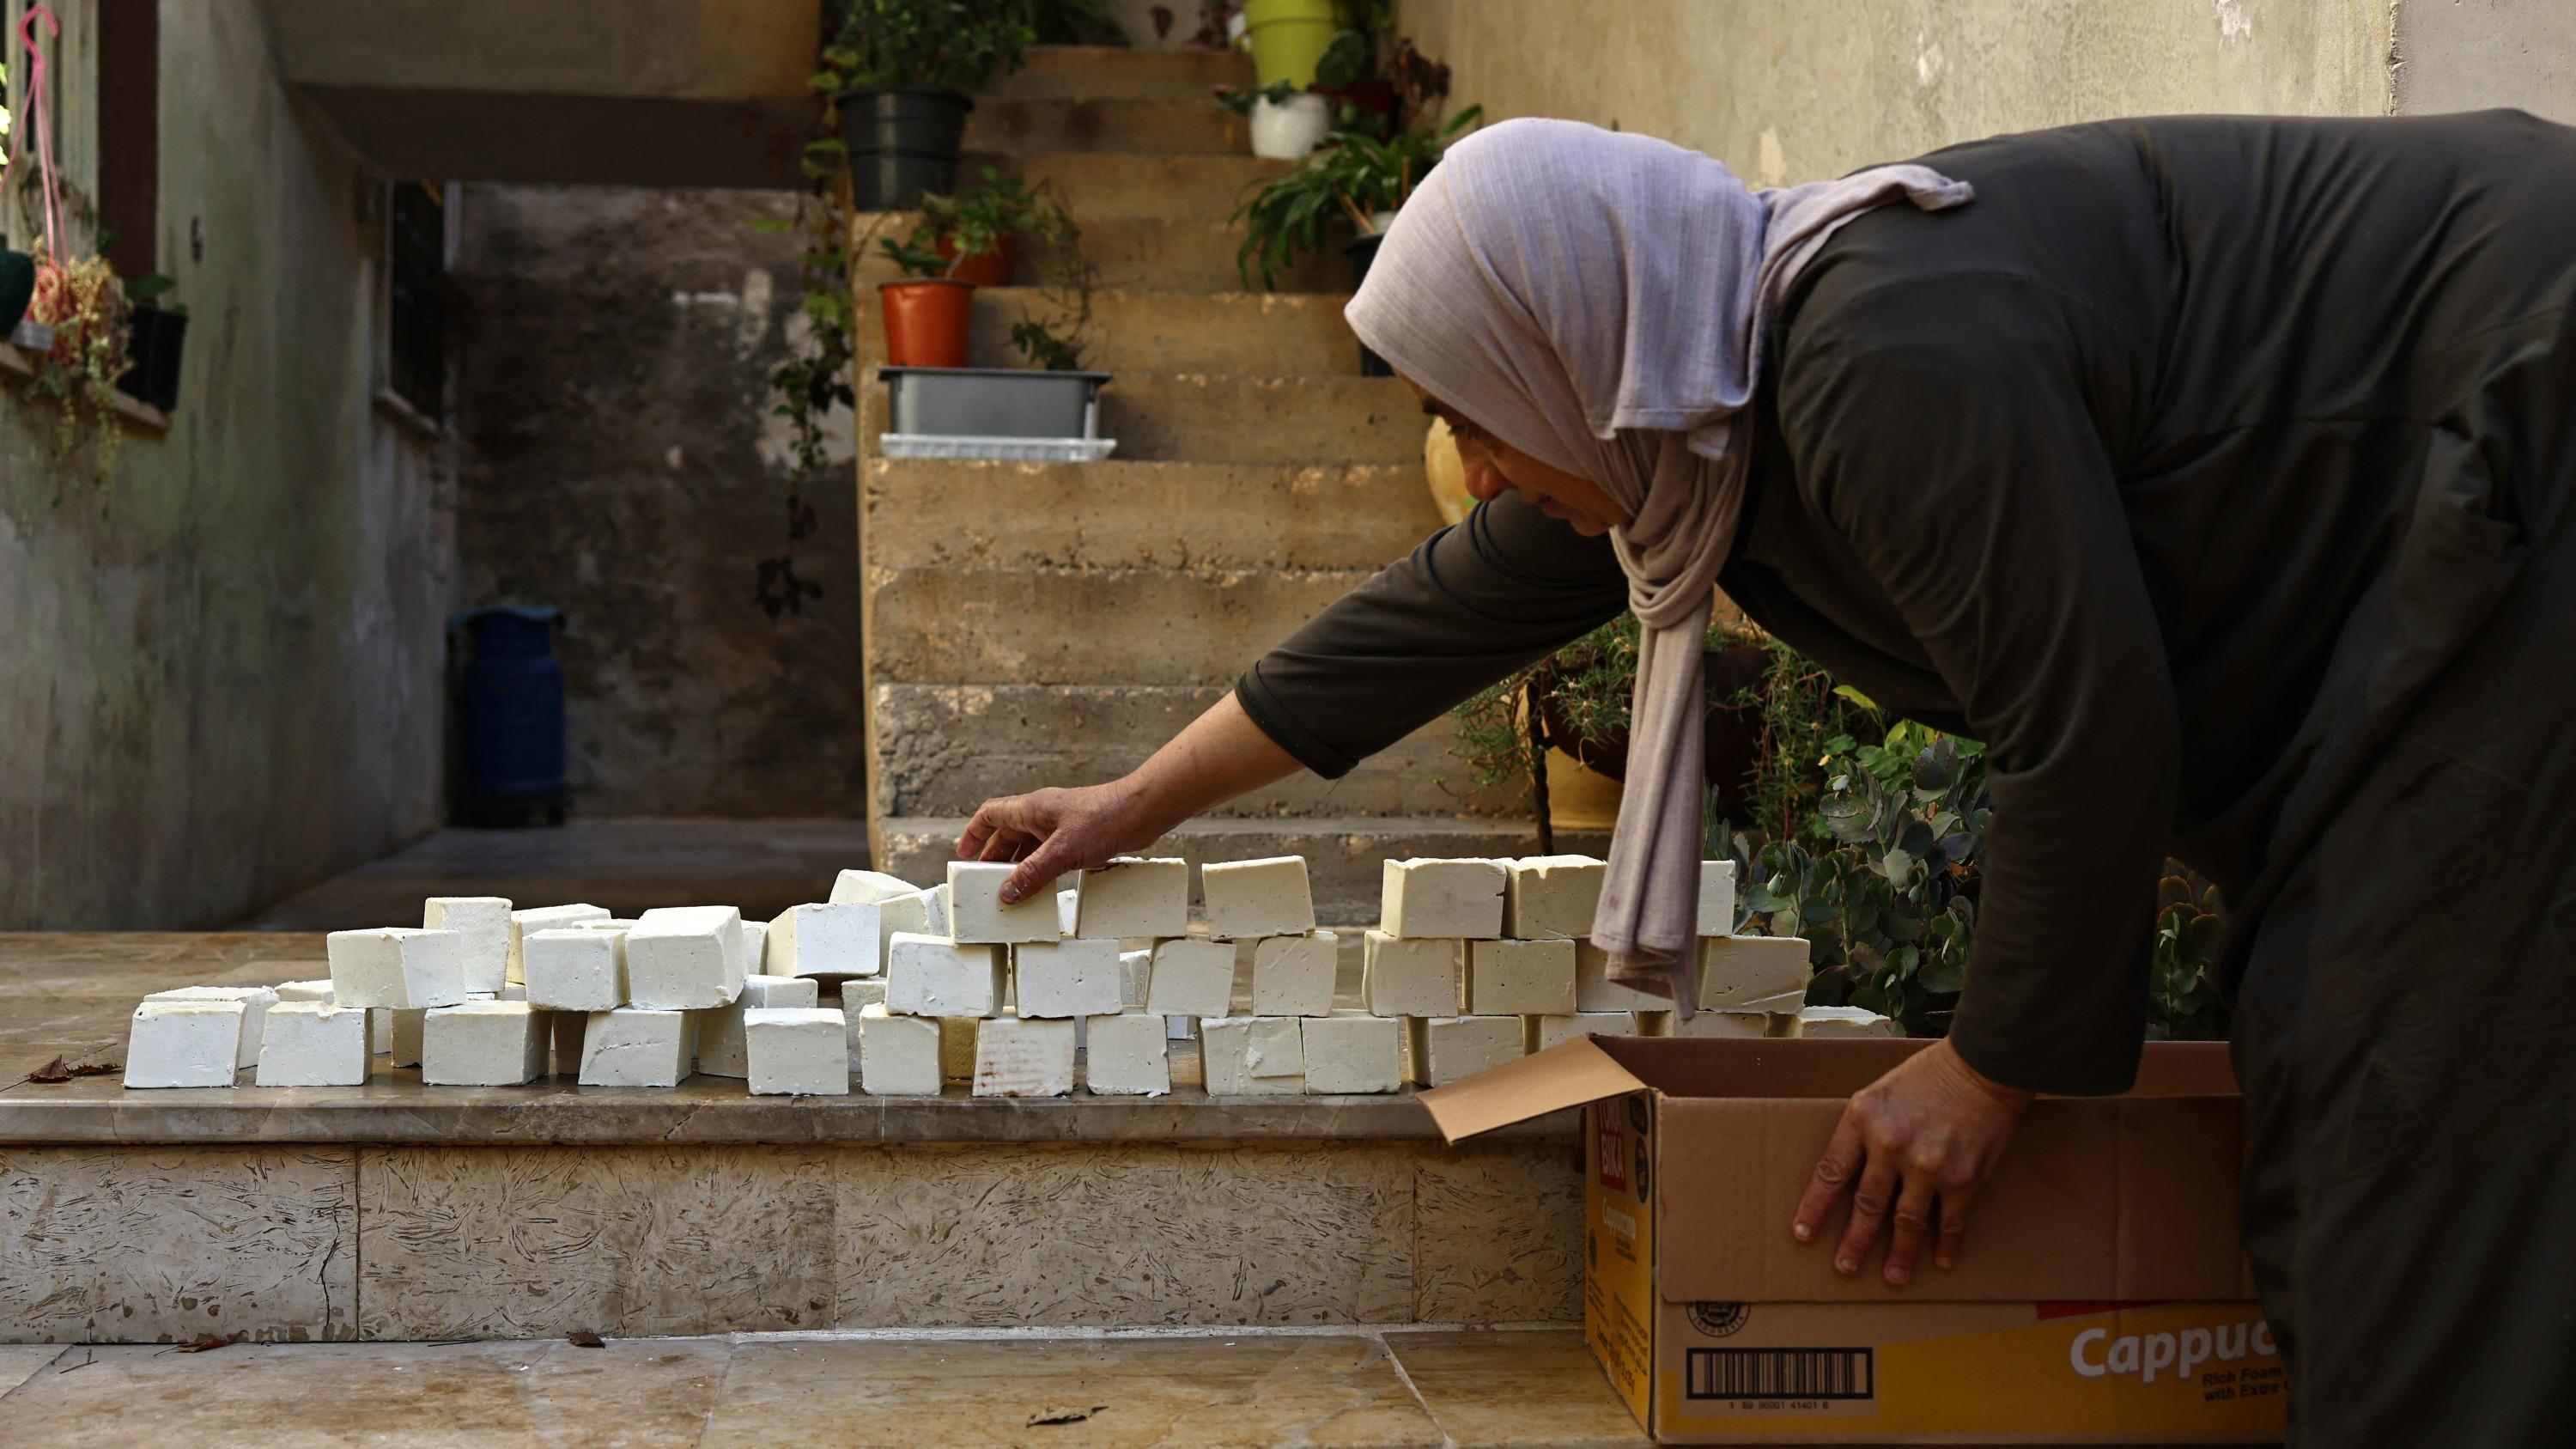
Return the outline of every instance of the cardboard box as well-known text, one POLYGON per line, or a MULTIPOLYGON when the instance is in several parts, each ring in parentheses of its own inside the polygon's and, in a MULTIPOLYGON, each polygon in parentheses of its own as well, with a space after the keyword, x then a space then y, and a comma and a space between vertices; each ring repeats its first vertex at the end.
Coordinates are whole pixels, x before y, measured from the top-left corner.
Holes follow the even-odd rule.
POLYGON ((2242 1260, 2235 1217, 2244 1128, 2223 1044, 2151 1043, 2136 1088, 2120 1097, 2036 1101, 1976 1205, 1959 1266, 1944 1272, 1924 1256, 1910 1288, 1889 1287, 1879 1273, 1884 1246, 1851 1278, 1831 1269, 1842 1213, 1809 1245, 1788 1232, 1794 1209, 1849 1096, 1928 1042, 1584 1037, 1422 1096, 1449 1141, 1567 1108, 1583 1107, 1586 1162, 1585 1329, 1597 1359, 1640 1422, 1659 1443, 2276 1443, 2284 1433, 2286 1377, 2242 1260))

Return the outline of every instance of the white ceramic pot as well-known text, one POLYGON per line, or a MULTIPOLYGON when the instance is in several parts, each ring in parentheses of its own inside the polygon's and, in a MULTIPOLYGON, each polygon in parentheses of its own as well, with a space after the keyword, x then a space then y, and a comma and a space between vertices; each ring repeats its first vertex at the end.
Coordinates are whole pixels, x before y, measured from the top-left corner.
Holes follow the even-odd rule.
POLYGON ((1255 97, 1250 113, 1250 138, 1253 154, 1265 158, 1294 160, 1306 157, 1324 140, 1331 128, 1331 111, 1325 97, 1311 93, 1297 93, 1275 106, 1267 97, 1255 97))

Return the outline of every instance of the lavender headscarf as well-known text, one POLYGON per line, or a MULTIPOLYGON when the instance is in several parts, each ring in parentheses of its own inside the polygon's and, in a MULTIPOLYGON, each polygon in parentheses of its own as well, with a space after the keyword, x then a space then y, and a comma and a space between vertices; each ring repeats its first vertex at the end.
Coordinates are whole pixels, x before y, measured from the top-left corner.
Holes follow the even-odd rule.
POLYGON ((1345 316, 1360 339, 1406 377, 1512 447, 1599 485, 1633 517, 1611 536, 1643 628, 1625 788, 1593 939, 1611 954, 1613 979, 1672 998, 1685 1016, 1695 1009, 1694 954, 1703 718, 1700 660, 1719 570, 1728 555, 1742 505, 1763 331, 1791 281, 1831 233, 1858 215, 1901 198, 1929 211, 1968 203, 1973 189, 1919 165, 1884 166, 1796 189, 1751 191, 1714 158, 1658 140, 1565 121, 1522 118, 1493 125, 1453 146, 1398 214, 1345 316))

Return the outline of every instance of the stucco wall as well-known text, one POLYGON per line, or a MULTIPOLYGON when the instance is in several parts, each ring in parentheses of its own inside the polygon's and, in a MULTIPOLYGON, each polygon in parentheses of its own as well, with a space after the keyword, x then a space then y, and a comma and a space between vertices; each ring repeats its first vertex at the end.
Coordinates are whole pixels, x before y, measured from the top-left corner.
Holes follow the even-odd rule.
POLYGON ((2402 112, 2445 112, 2511 105, 2565 123, 2576 123, 2576 5, 2567 0, 2392 0, 2395 43, 2395 108, 2402 112))
POLYGON ((1745 0, 1620 0, 1614 4, 1569 4, 1562 0, 1397 0, 1400 29, 1454 69, 1455 98, 1485 104, 1489 117, 1553 114, 1660 136, 1712 153, 1758 184, 1809 180, 1991 134, 2124 115, 2200 112, 2380 114, 2389 110, 2389 0, 1817 0, 1793 5, 1745 0))
POLYGON ((571 782, 579 808, 596 813, 733 816, 855 814, 865 810, 854 491, 847 486, 849 415, 834 416, 836 465, 805 490, 819 527, 795 549, 798 573, 823 585, 823 598, 773 623, 753 602, 756 562, 786 547, 787 456, 766 380, 800 330, 796 235, 753 231, 751 219, 792 215, 794 196, 759 192, 477 185, 461 189, 459 283, 470 320, 460 362, 462 580, 467 603, 542 602, 563 607, 571 782))
MULTIPOLYGON (((191 311, 182 404, 166 437, 129 431, 108 503, 52 464, 52 416, 15 385, 0 393, 0 841, 0 929, 178 927, 222 922, 432 829, 441 810, 440 638, 451 585, 452 523, 434 443, 393 424, 370 404, 380 362, 380 236, 362 204, 372 185, 352 155, 278 82, 253 0, 163 0, 160 45, 159 256, 191 311)), ((94 0, 57 5, 67 30, 62 146, 68 179, 86 187, 94 173, 94 0)), ((15 203, 32 165, 12 174, 5 226, 22 246, 31 216, 15 203)))

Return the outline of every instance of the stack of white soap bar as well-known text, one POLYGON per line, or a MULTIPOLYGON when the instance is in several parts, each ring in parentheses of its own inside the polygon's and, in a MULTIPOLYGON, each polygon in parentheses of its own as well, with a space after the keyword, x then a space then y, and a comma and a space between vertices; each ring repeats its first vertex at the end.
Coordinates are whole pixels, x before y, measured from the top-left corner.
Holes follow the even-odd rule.
POLYGON ((269 1009, 255 1080, 258 1086, 295 1087, 353 1086, 365 1083, 368 1067, 368 1012, 363 1008, 335 1006, 327 1001, 302 999, 280 1002, 269 1009))
POLYGON ((235 987, 199 986, 169 989, 146 996, 146 1001, 238 1001, 243 1007, 236 1047, 236 1069, 254 1068, 261 1058, 266 1014, 280 999, 279 992, 269 987, 235 987))
POLYGON ((131 1020, 123 1083, 128 1088, 231 1087, 234 1083, 246 1007, 241 1000, 163 999, 140 1003, 131 1020))
POLYGON ((591 922, 604 922, 611 919, 610 911, 587 903, 556 906, 516 909, 509 912, 510 934, 505 970, 505 981, 523 982, 523 946, 526 935, 536 931, 572 927, 591 922))
MULTIPOLYGON (((755 1095, 846 1095, 850 1089, 845 1024, 841 1010, 807 1006, 795 1007, 754 1007, 745 1012, 741 1028, 745 1044, 748 1090, 755 1095)), ((812 982, 802 982, 810 999, 812 982)))
POLYGON ((511 900, 499 897, 429 897, 424 903, 423 928, 452 931, 459 937, 468 991, 498 993, 504 985, 522 979, 509 971, 516 939, 511 900))
POLYGON ((738 996, 748 971, 739 909, 728 905, 648 909, 624 936, 629 1001, 633 1006, 657 1010, 697 1010, 728 1004, 738 996))
MULTIPOLYGON (((747 975, 743 989, 734 1002, 697 1013, 697 1071, 708 1075, 747 1079, 752 1075, 745 1025, 749 1011, 765 1009, 819 1009, 818 983, 810 978, 774 975, 747 975)), ((841 1042, 841 1071, 847 1076, 847 1043, 841 1042)))
POLYGON ((1117 857, 1103 868, 1081 871, 1075 895, 1075 916, 1068 934, 1087 939, 1158 939, 1185 936, 1188 928, 1188 867, 1184 859, 1117 857))
POLYGON ((424 1016, 421 1063, 422 1082, 433 1085, 488 1086, 524 1083, 546 1074, 552 1040, 551 1025, 527 1001, 481 1000, 431 1010, 424 1016))

